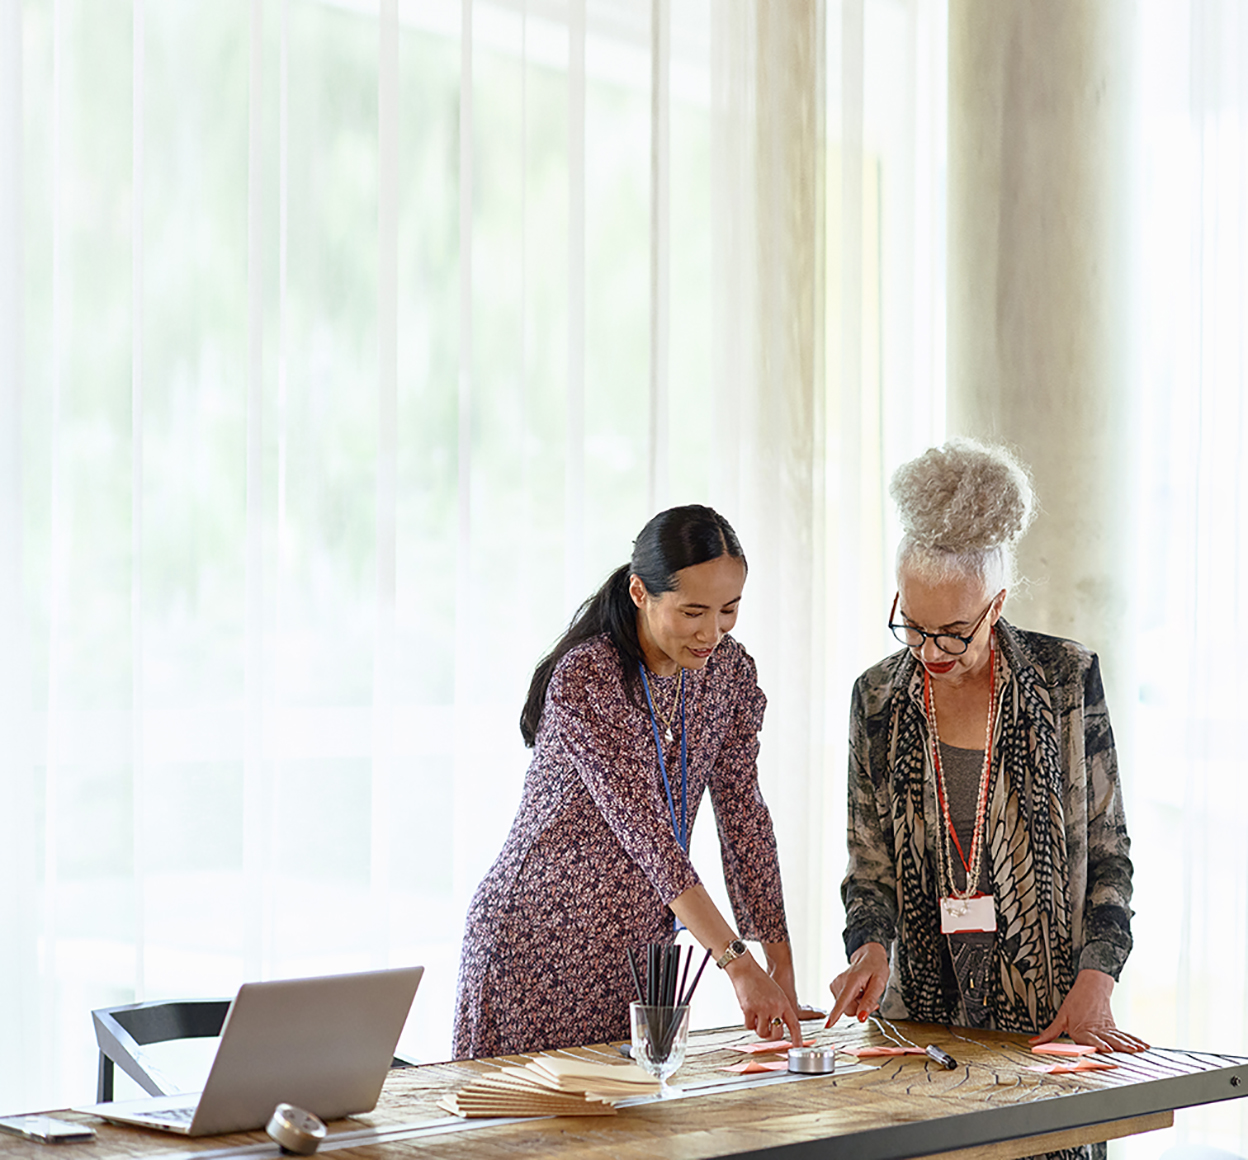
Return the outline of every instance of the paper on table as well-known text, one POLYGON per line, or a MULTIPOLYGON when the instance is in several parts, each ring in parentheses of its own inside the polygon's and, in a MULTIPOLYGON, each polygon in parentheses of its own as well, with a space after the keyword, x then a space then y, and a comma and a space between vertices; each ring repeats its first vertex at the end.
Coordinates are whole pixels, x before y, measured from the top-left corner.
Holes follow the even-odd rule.
MULTIPOLYGON (((535 1081, 562 1091, 584 1091, 592 1094, 622 1096, 653 1093, 659 1091, 659 1081, 634 1063, 614 1064, 600 1064, 578 1057, 542 1053, 531 1058, 523 1070, 530 1072, 535 1081)), ((520 1069, 507 1068, 506 1071, 513 1072, 520 1069)))
POLYGON ((1116 1069, 1118 1065, 1108 1061, 1085 1058, 1081 1058, 1072 1063, 1058 1063, 1046 1065, 1032 1065, 1027 1068, 1037 1073, 1052 1074, 1067 1074, 1086 1071, 1116 1069))
POLYGON ((739 1074, 752 1074, 787 1070, 788 1066, 787 1060, 767 1062, 752 1059, 739 1064, 725 1066, 718 1069, 720 1071, 739 1074))
POLYGON ((482 1074, 463 1088, 443 1096, 438 1105, 461 1117, 613 1114, 615 1101, 622 1098, 653 1093, 659 1089, 658 1081, 635 1064, 603 1064, 573 1056, 542 1053, 529 1058, 524 1067, 508 1065, 495 1072, 482 1074))
POLYGON ((467 1089, 457 1093, 451 1093, 438 1100, 438 1106, 462 1118, 493 1118, 501 1116, 519 1117, 561 1115, 616 1115, 614 1105, 562 1097, 550 1093, 546 1099, 526 1100, 480 1094, 467 1089))
POLYGON ((575 1082, 604 1080, 612 1084, 636 1084, 648 1087, 657 1087, 659 1083, 636 1063, 601 1063, 575 1056, 542 1053, 531 1057, 528 1067, 537 1068, 558 1080, 570 1080, 575 1082))
POLYGON ((795 1044, 786 1040, 779 1041, 764 1041, 748 1044, 735 1044, 727 1045, 727 1049, 749 1054, 783 1053, 795 1046, 814 1046, 814 1039, 800 1044, 795 1044))
POLYGON ((1072 1043, 1060 1043, 1054 1042, 1034 1045, 1031 1048, 1032 1053, 1066 1056, 1082 1056, 1096 1053, 1096 1047, 1072 1043))

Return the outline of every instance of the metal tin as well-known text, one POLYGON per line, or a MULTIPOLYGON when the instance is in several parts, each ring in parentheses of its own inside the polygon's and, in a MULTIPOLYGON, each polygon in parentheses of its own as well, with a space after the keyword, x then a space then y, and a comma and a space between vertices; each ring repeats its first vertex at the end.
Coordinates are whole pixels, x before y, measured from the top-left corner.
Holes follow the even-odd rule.
POLYGON ((827 1047, 793 1047, 788 1052, 788 1072, 805 1074, 832 1074, 835 1070, 835 1049, 827 1047))
POLYGON ((326 1124, 315 1115, 287 1103, 278 1103, 266 1128, 267 1134, 279 1145, 283 1154, 310 1155, 314 1154, 327 1134, 326 1124))

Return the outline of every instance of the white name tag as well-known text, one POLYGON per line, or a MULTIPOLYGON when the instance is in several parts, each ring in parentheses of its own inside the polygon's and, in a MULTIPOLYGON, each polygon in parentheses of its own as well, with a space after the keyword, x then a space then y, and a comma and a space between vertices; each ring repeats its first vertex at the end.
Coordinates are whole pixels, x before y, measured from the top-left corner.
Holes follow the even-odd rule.
POLYGON ((992 895, 978 894, 968 898, 945 897, 940 900, 941 930, 943 934, 962 932, 992 932, 997 929, 994 900, 992 895))

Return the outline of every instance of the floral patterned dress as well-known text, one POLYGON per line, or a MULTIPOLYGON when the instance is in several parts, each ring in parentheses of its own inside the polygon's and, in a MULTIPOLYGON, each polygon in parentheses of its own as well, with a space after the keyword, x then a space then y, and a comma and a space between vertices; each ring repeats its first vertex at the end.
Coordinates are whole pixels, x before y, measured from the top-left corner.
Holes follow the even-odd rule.
MULTIPOLYGON (((674 834, 648 710, 634 703, 625 688, 619 653, 603 635, 574 648, 558 664, 551 680, 519 808, 507 841, 470 904, 461 958, 454 1035, 455 1058, 490 1056, 628 1038, 630 1001, 636 997, 625 950, 673 940, 673 917, 666 905, 701 880, 674 834)), ((756 759, 765 704, 752 659, 732 637, 725 637, 704 668, 684 674, 689 830, 708 787, 719 831, 725 880, 740 937, 776 943, 788 939, 773 826, 758 786, 756 759)), ((677 818, 681 809, 679 715, 664 755, 677 818)), ((650 678, 651 690, 662 713, 675 706, 678 678, 650 678)))

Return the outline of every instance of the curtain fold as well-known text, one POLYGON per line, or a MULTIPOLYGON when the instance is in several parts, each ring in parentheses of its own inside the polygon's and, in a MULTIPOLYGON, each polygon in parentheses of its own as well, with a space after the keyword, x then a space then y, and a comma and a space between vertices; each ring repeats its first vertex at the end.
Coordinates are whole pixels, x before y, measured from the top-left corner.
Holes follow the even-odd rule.
MULTIPOLYGON (((857 0, 513 3, 383 0, 375 10, 306 0, 198 0, 175 9, 138 0, 0 0, 0 685, 0 805, 12 838, 0 845, 0 982, 24 999, 0 1042, 0 1106, 13 1110, 83 1101, 95 1090, 91 1007, 161 996, 231 994, 243 980, 421 961, 428 968, 402 1047, 423 1059, 446 1053, 463 912, 510 825, 527 761, 515 723, 531 669, 584 598, 620 562, 655 505, 707 501, 735 522, 752 565, 738 635, 756 657, 770 702, 760 772, 776 821, 803 998, 818 1002, 839 956, 846 678, 884 652, 881 533, 869 522, 882 488, 881 393, 922 416, 934 416, 940 369, 886 387, 916 317, 933 317, 940 232, 913 226, 931 211, 936 168, 892 100, 904 76, 914 109, 944 100, 938 67, 919 92, 915 63, 934 59, 932 6, 857 0), (876 618, 845 598, 863 591, 882 605, 876 618)), ((737 1017, 730 986, 704 982, 703 1024, 737 1017)), ((695 861, 722 900, 714 827, 695 835, 695 861)), ((889 454, 913 454, 935 428, 917 421, 889 454)))
MULTIPOLYGON (((0 417, 0 586, 0 672, 0 735, 8 739, 7 757, 0 766, 0 819, 36 819, 38 798, 34 775, 34 745, 30 723, 32 716, 31 626, 26 613, 26 541, 23 485, 22 386, 24 311, 23 182, 23 64, 21 0, 0 0, 0 417)), ((36 1042, 41 1026, 38 945, 33 935, 38 923, 36 876, 37 842, 35 825, 9 823, 7 840, 0 844, 0 924, 6 931, 21 932, 0 955, 0 985, 7 994, 30 997, 15 1007, 11 1038, 25 1047, 36 1042)), ((0 1053, 0 1090, 16 1091, 29 1071, 29 1060, 16 1052, 0 1053)))
POLYGON ((754 153, 756 233, 755 386, 748 396, 742 505, 755 561, 747 642, 755 649, 770 697, 762 767, 766 794, 775 813, 796 962, 802 980, 819 979, 820 948, 811 935, 835 899, 819 872, 824 775, 818 725, 824 649, 823 498, 825 492, 823 376, 823 190, 825 143, 823 4, 813 1, 782 6, 760 4, 755 8, 754 153), (789 770, 810 771, 817 776, 789 777, 789 770))
MULTIPOLYGON (((1242 62, 1248 58, 1248 13, 1234 0, 1142 4, 1139 15, 1138 160, 1134 222, 1140 276, 1135 291, 1135 364, 1138 368, 1140 525, 1134 634, 1137 682, 1135 764, 1126 783, 1137 878, 1135 940, 1127 984, 1132 1024, 1154 1041, 1248 1056, 1248 855, 1239 821, 1247 804, 1243 736, 1248 725, 1248 682, 1237 656, 1248 559, 1248 368, 1243 321, 1248 313, 1248 87, 1242 62)), ((1248 1108, 1237 1100, 1177 1116, 1172 1138, 1248 1154, 1248 1108)), ((1156 1150, 1133 1144, 1130 1155, 1156 1155, 1156 1150)))

